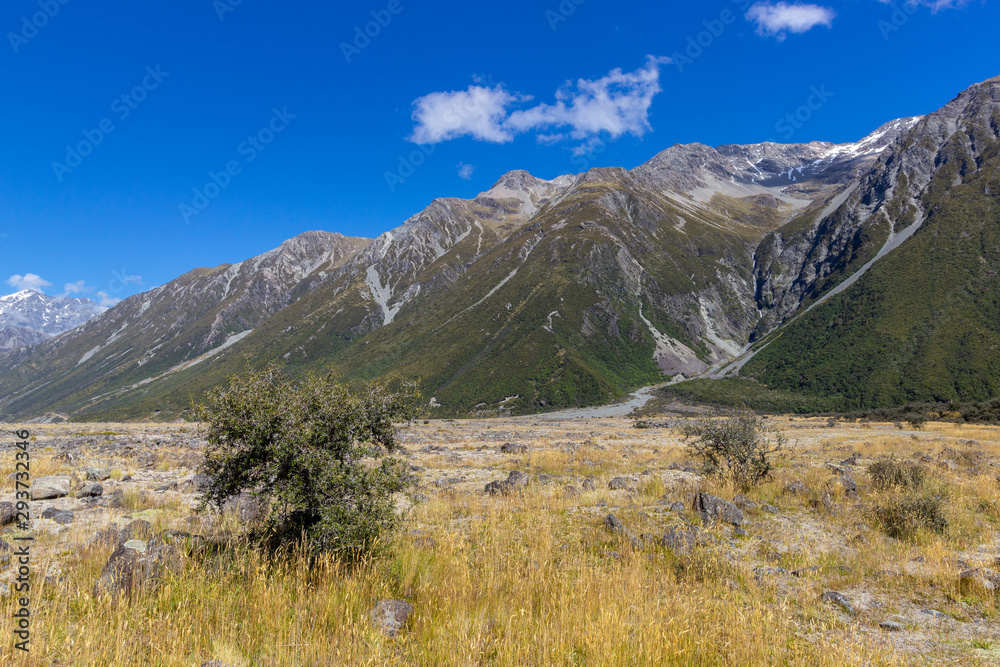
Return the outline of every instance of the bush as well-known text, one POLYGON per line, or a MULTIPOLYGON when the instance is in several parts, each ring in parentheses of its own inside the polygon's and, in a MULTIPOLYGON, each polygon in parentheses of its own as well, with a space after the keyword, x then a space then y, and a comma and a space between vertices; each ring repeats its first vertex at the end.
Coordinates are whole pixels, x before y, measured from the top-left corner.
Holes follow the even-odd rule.
POLYGON ((906 489, 918 489, 923 486, 927 475, 926 469, 917 463, 897 460, 892 458, 883 458, 869 465, 868 473, 872 480, 872 484, 876 489, 885 490, 894 487, 906 489))
POLYGON ((912 539, 921 528, 942 534, 947 528, 948 522, 944 510, 944 499, 939 496, 924 496, 897 498, 884 505, 875 507, 872 511, 873 517, 888 536, 898 539, 912 539))
POLYGON ((299 385, 286 379, 275 365, 230 379, 229 385, 210 392, 207 403, 199 408, 208 444, 202 470, 212 478, 202 498, 202 510, 209 504, 221 510, 227 500, 249 491, 262 500, 268 510, 266 519, 256 532, 274 549, 304 538, 310 551, 334 552, 350 559, 370 550, 380 536, 394 529, 398 522, 391 495, 406 488, 408 476, 402 460, 385 456, 402 450, 395 440, 395 422, 412 418, 416 395, 411 389, 393 392, 385 384, 372 384, 356 394, 330 377, 309 376, 299 385))
POLYGON ((692 424, 686 424, 681 428, 685 438, 696 437, 688 446, 692 454, 703 461, 703 471, 731 479, 741 490, 748 490, 761 482, 773 468, 770 457, 784 446, 785 440, 783 435, 772 427, 768 427, 763 418, 757 416, 752 410, 742 409, 724 420, 700 419, 692 424))

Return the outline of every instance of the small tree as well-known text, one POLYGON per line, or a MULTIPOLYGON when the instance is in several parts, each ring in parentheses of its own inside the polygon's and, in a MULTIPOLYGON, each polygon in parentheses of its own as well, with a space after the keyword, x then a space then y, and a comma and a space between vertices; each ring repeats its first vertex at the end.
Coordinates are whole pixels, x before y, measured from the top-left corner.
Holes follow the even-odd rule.
POLYGON ((330 376, 308 376, 299 385, 286 379, 276 365, 231 378, 228 386, 214 389, 199 410, 208 443, 202 470, 212 478, 202 498, 202 509, 210 504, 221 510, 226 501, 248 491, 259 497, 270 511, 260 532, 276 547, 306 536, 312 550, 339 553, 350 558, 370 550, 378 537, 398 526, 391 495, 407 487, 407 474, 402 459, 386 456, 402 451, 395 438, 397 422, 413 418, 416 393, 410 388, 395 392, 376 382, 356 394, 330 376))
POLYGON ((692 454, 702 460, 704 472, 729 478, 742 490, 748 490, 761 482, 773 468, 770 457, 782 449, 785 443, 784 435, 775 428, 767 426, 764 420, 749 409, 740 409, 726 419, 718 420, 705 418, 683 425, 682 430, 686 440, 692 437, 698 438, 687 445, 692 454))

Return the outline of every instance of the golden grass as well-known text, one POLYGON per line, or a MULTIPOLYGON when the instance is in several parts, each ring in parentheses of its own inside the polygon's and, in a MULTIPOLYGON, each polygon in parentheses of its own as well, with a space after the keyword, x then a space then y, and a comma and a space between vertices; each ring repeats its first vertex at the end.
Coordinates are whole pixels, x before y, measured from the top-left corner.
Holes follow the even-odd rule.
MULTIPOLYGON (((235 665, 438 664, 448 665, 579 664, 838 664, 861 655, 870 664, 892 664, 892 655, 856 632, 827 636, 842 624, 832 613, 815 613, 815 600, 779 600, 741 567, 706 554, 678 558, 662 550, 650 558, 591 525, 560 516, 558 502, 535 492, 523 497, 496 502, 483 499, 469 503, 477 521, 426 531, 436 542, 433 548, 418 546, 404 534, 393 543, 384 556, 352 568, 327 560, 311 570, 301 557, 278 563, 246 549, 222 556, 222 562, 189 560, 184 571, 157 590, 116 605, 91 598, 90 588, 110 550, 105 549, 79 554, 70 565, 71 579, 57 589, 45 590, 36 612, 33 654, 44 664, 102 665, 191 665, 222 654, 235 665), (382 637, 366 619, 375 600, 388 597, 410 599, 417 610, 406 633, 397 641, 382 637)), ((419 509, 420 518, 438 519, 445 509, 433 502, 419 509)))
MULTIPOLYGON (((381 554, 353 567, 325 559, 312 567, 300 556, 278 561, 242 546, 186 559, 182 571, 159 587, 115 604, 89 594, 111 549, 63 548, 65 582, 43 586, 33 599, 33 647, 27 658, 3 648, 0 665, 199 665, 213 657, 233 665, 805 665, 949 663, 970 664, 989 660, 988 647, 1000 644, 997 597, 960 591, 957 561, 982 566, 997 556, 1000 494, 996 468, 951 470, 930 462, 931 490, 945 495, 950 528, 943 534, 922 532, 909 541, 889 538, 868 517, 866 509, 905 491, 864 489, 861 499, 846 496, 825 462, 837 463, 853 450, 872 457, 971 449, 957 439, 979 441, 975 448, 994 460, 1000 455, 1000 428, 927 424, 918 442, 890 425, 841 424, 830 429, 824 420, 778 421, 793 440, 770 480, 748 494, 754 502, 778 505, 779 515, 748 509, 748 536, 737 538, 727 526, 711 527, 715 543, 679 555, 656 545, 639 550, 602 527, 603 518, 612 511, 636 534, 662 535, 668 527, 695 520, 691 511, 667 512, 665 507, 698 489, 732 499, 737 490, 723 480, 672 478, 667 466, 686 457, 676 434, 636 431, 638 439, 605 432, 590 445, 566 446, 566 436, 532 440, 528 454, 500 457, 490 448, 482 453, 445 425, 434 423, 421 432, 462 456, 464 466, 490 470, 490 478, 502 478, 511 467, 556 477, 550 485, 533 484, 521 495, 490 497, 478 490, 421 489, 432 497, 408 510, 403 530, 385 545, 381 554), (925 607, 939 610, 970 628, 958 633, 905 623, 915 642, 907 651, 893 646, 876 624, 884 618, 925 607), (376 602, 385 598, 410 600, 416 611, 401 636, 390 640, 373 627, 367 616, 376 602), (853 618, 819 599, 828 590, 846 591, 851 599, 880 601, 853 618), (635 475, 638 483, 632 491, 609 491, 607 481, 617 474, 635 475), (758 568, 803 569, 801 576, 759 576, 758 568), (811 488, 805 496, 785 494, 784 485, 799 479, 811 488), (837 507, 832 513, 809 503, 828 491, 837 507), (595 476, 595 490, 579 488, 586 475, 595 476), (581 491, 574 497, 563 490, 570 482, 581 491)), ((165 510, 150 517, 155 527, 183 527, 184 508, 172 499, 127 490, 125 513, 153 506, 165 510)), ((449 453, 415 456, 427 472, 450 473, 455 465, 449 453)), ((0 601, 0 615, 9 619, 16 603, 9 597, 0 601)), ((853 472, 859 486, 870 484, 863 466, 853 472)), ((241 528, 230 516, 214 530, 241 528)))

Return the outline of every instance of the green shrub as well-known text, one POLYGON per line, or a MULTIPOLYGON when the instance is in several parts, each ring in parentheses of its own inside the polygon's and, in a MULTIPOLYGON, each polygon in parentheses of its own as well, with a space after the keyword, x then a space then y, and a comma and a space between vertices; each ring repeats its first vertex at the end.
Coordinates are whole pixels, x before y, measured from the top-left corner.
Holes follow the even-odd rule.
POLYGON ((874 488, 884 490, 894 487, 906 489, 920 489, 926 480, 927 472, 925 468, 917 463, 906 461, 900 461, 893 458, 882 458, 868 466, 868 472, 874 488))
POLYGON ((774 428, 767 426, 763 418, 757 416, 752 410, 740 409, 724 420, 700 419, 693 423, 686 424, 681 428, 685 438, 696 437, 688 446, 691 453, 702 461, 704 472, 731 479, 741 490, 747 490, 759 484, 772 470, 771 456, 782 448, 785 442, 784 436, 774 428))
POLYGON ((945 512, 945 502, 943 497, 935 495, 920 496, 896 498, 883 505, 874 507, 872 511, 873 518, 886 534, 897 539, 912 539, 921 528, 943 534, 949 525, 945 512))
POLYGON ((268 516, 257 532, 271 546, 278 549, 305 537, 308 549, 354 558, 371 549, 379 537, 394 529, 398 522, 391 495, 407 487, 407 473, 402 459, 385 456, 402 450, 395 440, 395 422, 413 418, 416 393, 409 389, 393 392, 385 384, 372 384, 355 394, 331 377, 308 376, 298 385, 286 379, 274 364, 266 369, 231 378, 229 385, 210 392, 207 404, 199 408, 208 444, 202 471, 212 479, 202 498, 202 510, 209 504, 221 510, 227 500, 249 491, 263 501, 268 516))

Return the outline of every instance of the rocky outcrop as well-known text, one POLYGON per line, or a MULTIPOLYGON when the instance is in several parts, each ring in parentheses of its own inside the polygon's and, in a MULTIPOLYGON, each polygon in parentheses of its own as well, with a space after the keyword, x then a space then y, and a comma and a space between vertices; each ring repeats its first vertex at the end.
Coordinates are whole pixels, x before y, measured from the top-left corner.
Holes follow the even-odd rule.
POLYGON ((763 335, 798 312, 803 306, 830 292, 878 256, 892 250, 914 232, 927 214, 927 198, 936 175, 949 173, 946 185, 952 188, 973 172, 990 140, 1000 137, 997 93, 1000 80, 994 79, 969 88, 940 110, 921 118, 903 119, 885 127, 879 142, 885 146, 871 170, 863 173, 850 190, 827 198, 823 209, 808 211, 787 226, 766 236, 756 251, 754 273, 757 303, 765 313, 755 328, 755 336, 763 335))

